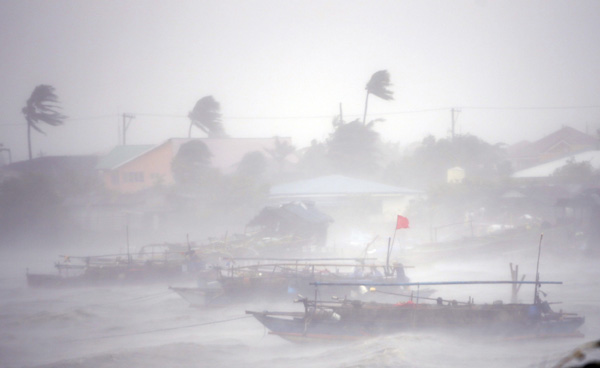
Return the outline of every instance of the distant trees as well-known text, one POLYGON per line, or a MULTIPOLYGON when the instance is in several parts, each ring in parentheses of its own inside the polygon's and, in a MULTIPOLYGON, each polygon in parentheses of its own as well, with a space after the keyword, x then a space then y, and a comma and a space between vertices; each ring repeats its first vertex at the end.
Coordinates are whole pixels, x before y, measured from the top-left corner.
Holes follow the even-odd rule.
POLYGON ((271 157, 277 164, 280 175, 283 172, 285 163, 287 157, 296 151, 296 148, 287 141, 288 140, 283 141, 276 137, 275 143, 273 149, 267 149, 267 152, 271 157))
POLYGON ((327 152, 328 158, 333 166, 334 170, 344 174, 357 175, 371 175, 377 173, 380 167, 379 163, 381 158, 380 153, 380 138, 378 133, 373 129, 375 121, 372 121, 366 125, 361 123, 358 119, 348 123, 340 122, 327 141, 327 152))
POLYGON ((63 199, 59 194, 56 186, 60 183, 55 183, 47 176, 35 173, 25 173, 17 177, 12 177, 0 183, 0 225, 0 246, 14 246, 18 242, 38 244, 43 238, 43 246, 49 246, 54 243, 66 224, 66 216, 61 205, 63 199))
POLYGON ((47 85, 38 85, 33 91, 22 110, 27 122, 27 136, 29 160, 32 160, 31 135, 31 130, 32 128, 41 133, 45 134, 38 125, 41 123, 45 123, 52 126, 62 125, 66 117, 59 112, 58 99, 57 95, 54 92, 54 87, 47 85))
POLYGON ((197 185, 206 180, 210 173, 211 169, 211 160, 212 154, 204 142, 198 141, 191 141, 182 145, 173 160, 171 166, 172 173, 177 183, 182 184, 193 184, 197 185))
POLYGON ((298 164, 298 169, 301 173, 302 176, 314 176, 325 175, 331 173, 331 165, 327 156, 327 145, 323 142, 313 139, 310 146, 303 150, 298 164))
POLYGON ((589 161, 576 162, 574 158, 567 160, 566 165, 558 168, 553 172, 552 177, 556 179, 559 182, 565 184, 589 184, 600 178, 600 170, 595 170, 589 161))
POLYGON ((499 146, 490 144, 475 136, 469 135, 460 135, 452 139, 444 139, 436 140, 432 135, 424 138, 421 145, 410 155, 394 161, 387 167, 385 175, 386 181, 398 185, 407 185, 419 187, 431 187, 445 182, 448 169, 458 166, 464 169, 469 180, 490 180, 508 176, 510 172, 510 165, 505 156, 504 150, 499 146))
POLYGON ((261 177, 265 174, 267 167, 267 160, 265 156, 262 152, 258 151, 253 151, 244 155, 238 165, 236 172, 236 174, 248 177, 253 177, 257 178, 261 177))
POLYGON ((188 137, 190 139, 192 127, 195 126, 203 131, 210 138, 222 138, 227 136, 225 133, 221 120, 220 105, 212 96, 206 96, 198 100, 193 109, 188 115, 190 122, 188 137))
POLYGON ((212 155, 204 142, 198 141, 191 141, 182 145, 173 160, 172 169, 176 184, 170 190, 170 198, 180 216, 180 225, 192 229, 203 228, 207 231, 214 231, 219 228, 237 225, 231 222, 235 219, 246 218, 265 202, 268 195, 268 188, 263 177, 266 166, 265 154, 257 151, 249 153, 243 157, 235 172, 224 175, 220 170, 212 166, 211 161, 212 155))
POLYGON ((366 119, 369 97, 370 93, 382 99, 387 100, 393 100, 393 92, 387 89, 391 86, 390 80, 390 76, 387 70, 381 70, 374 73, 365 88, 367 92, 366 95, 365 105, 363 119, 363 124, 366 124, 366 119))
POLYGON ((333 122, 335 128, 326 141, 322 143, 315 140, 310 145, 303 153, 298 165, 299 170, 306 176, 325 175, 334 173, 358 177, 371 177, 378 175, 381 167, 381 142, 379 134, 373 128, 376 121, 372 121, 365 125, 358 119, 347 123, 336 118, 333 122))
POLYGON ((335 172, 355 176, 372 176, 379 173, 381 166, 381 142, 379 134, 374 129, 374 125, 382 119, 371 120, 368 124, 366 120, 368 107, 369 95, 374 95, 385 100, 393 100, 393 92, 388 89, 391 85, 389 71, 381 70, 374 73, 366 85, 366 98, 362 122, 358 119, 346 123, 341 116, 334 118, 333 123, 334 130, 324 144, 314 141, 306 151, 300 163, 301 167, 306 171, 316 173, 326 171, 335 172))

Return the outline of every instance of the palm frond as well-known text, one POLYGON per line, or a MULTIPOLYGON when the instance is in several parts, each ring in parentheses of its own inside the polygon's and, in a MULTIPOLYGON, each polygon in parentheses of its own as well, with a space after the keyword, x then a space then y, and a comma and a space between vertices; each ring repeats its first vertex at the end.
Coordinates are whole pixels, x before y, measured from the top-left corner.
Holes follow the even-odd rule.
POLYGON ((365 88, 368 92, 376 96, 385 100, 393 100, 393 92, 388 89, 391 85, 390 80, 390 73, 386 70, 381 70, 374 73, 365 88))
POLYGON ((192 111, 188 115, 192 124, 199 128, 211 137, 221 137, 226 136, 221 121, 220 104, 211 96, 206 96, 197 101, 192 111))
POLYGON ((27 122, 32 128, 41 133, 45 134, 38 125, 41 122, 54 126, 62 125, 66 117, 59 112, 60 108, 58 105, 58 98, 54 91, 54 87, 47 85, 38 85, 34 90, 29 98, 26 102, 26 106, 21 110, 26 117, 27 122))

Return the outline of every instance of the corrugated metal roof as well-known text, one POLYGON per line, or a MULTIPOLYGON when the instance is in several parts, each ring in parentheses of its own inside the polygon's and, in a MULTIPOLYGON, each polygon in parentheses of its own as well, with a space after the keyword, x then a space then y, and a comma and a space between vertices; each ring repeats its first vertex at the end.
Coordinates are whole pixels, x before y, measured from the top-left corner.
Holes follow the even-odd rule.
POLYGON ((112 150, 105 156, 101 158, 96 166, 96 169, 103 170, 110 170, 115 169, 158 146, 154 145, 126 145, 124 146, 117 146, 112 150))
POLYGON ((301 195, 337 195, 384 194, 421 194, 421 191, 399 187, 337 175, 330 175, 307 180, 283 184, 272 187, 270 192, 272 196, 301 195))
POLYGON ((518 171, 512 174, 512 177, 517 178, 542 178, 551 176, 555 170, 566 165, 571 158, 576 162, 581 162, 588 161, 594 169, 600 169, 600 151, 594 150, 592 151, 588 151, 566 157, 543 164, 526 169, 518 171))

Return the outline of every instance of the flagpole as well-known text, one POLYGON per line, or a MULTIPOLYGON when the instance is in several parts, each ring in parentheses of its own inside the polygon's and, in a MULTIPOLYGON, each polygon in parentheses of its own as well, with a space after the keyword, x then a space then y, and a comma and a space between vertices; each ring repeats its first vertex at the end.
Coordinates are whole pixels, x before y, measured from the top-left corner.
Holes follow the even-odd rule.
POLYGON ((388 270, 385 271, 389 273, 389 262, 394 243, 397 230, 397 226, 395 226, 395 228, 393 236, 391 243, 389 241, 389 237, 388 240, 388 247, 387 258, 387 262, 386 262, 388 270))
POLYGON ((389 264, 391 249, 390 237, 389 239, 388 237, 388 242, 387 255, 385 272, 386 276, 390 276, 391 274, 389 264))
MULTIPOLYGON (((396 234, 397 230, 397 227, 394 232, 391 244, 392 245, 388 248, 390 249, 388 253, 392 253, 391 252, 393 248, 396 234)), ((389 254, 388 257, 389 259, 389 254)))
POLYGON ((388 256, 387 254, 388 263, 389 265, 389 259, 394 246, 395 239, 397 230, 400 228, 408 228, 408 219, 403 217, 403 216, 398 215, 396 219, 396 224, 393 236, 391 243, 391 246, 388 242, 388 256), (402 222, 399 221, 402 220, 402 222))

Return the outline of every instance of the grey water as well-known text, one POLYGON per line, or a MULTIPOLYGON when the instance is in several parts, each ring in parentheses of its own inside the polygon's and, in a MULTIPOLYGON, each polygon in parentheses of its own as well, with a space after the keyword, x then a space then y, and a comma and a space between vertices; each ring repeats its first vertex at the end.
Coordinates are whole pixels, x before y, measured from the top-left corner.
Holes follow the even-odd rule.
MULTIPOLYGON (((245 310, 282 310, 299 309, 293 302, 274 305, 266 303, 239 304, 218 308, 192 308, 165 284, 84 288, 38 289, 27 288, 24 269, 33 259, 14 254, 2 254, 0 271, 0 367, 302 367, 551 367, 584 343, 600 339, 600 270, 597 259, 574 254, 544 254, 540 266, 541 279, 563 281, 564 285, 545 285, 543 289, 549 301, 561 302, 552 308, 585 315, 586 321, 580 330, 585 336, 581 338, 562 338, 517 340, 461 338, 447 334, 424 333, 403 333, 343 343, 294 344, 269 334, 256 320, 245 314, 245 310)), ((509 262, 518 263, 527 280, 533 280, 535 273, 537 247, 523 252, 470 252, 469 258, 454 251, 429 252, 413 250, 408 258, 415 268, 409 270, 411 278, 426 281, 480 279, 510 279, 509 262)), ((510 285, 496 286, 440 288, 437 295, 447 298, 466 299, 471 296, 479 303, 490 303, 498 299, 508 302, 510 298, 510 285)), ((530 302, 534 291, 524 286, 519 295, 520 300, 530 302)), ((39 256, 35 266, 50 265, 52 258, 39 256)))

